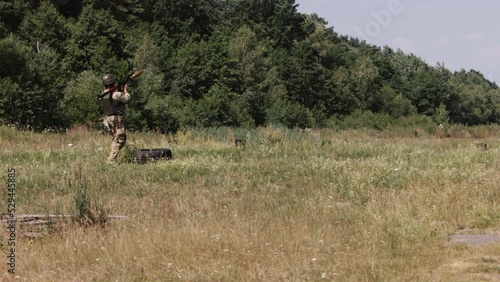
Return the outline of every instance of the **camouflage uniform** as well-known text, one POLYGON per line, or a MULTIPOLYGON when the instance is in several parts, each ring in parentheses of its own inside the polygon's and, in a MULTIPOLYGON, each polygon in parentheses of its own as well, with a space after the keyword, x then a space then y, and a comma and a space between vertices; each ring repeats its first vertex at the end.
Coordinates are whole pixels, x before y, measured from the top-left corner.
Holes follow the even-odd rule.
MULTIPOLYGON (((125 88, 124 92, 115 91, 102 96, 101 103, 105 115, 104 119, 104 123, 108 126, 112 139, 111 147, 109 156, 107 160, 108 162, 112 162, 116 161, 118 154, 120 150, 126 143, 126 130, 125 126, 124 117, 126 105, 130 100, 130 95, 125 88)), ((102 94, 107 93, 105 92, 110 88, 106 88, 102 94)))

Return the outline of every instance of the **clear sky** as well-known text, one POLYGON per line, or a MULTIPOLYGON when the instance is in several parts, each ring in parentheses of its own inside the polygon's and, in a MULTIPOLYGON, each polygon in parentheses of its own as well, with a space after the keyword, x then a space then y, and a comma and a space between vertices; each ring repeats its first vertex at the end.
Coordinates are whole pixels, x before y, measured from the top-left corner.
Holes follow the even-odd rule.
POLYGON ((500 1, 496 0, 473 1, 469 0, 296 0, 299 12, 310 14, 315 13, 329 22, 327 26, 332 27, 337 33, 363 39, 369 43, 379 46, 387 45, 395 49, 400 49, 407 53, 413 53, 434 67, 438 62, 442 62, 450 71, 467 70, 473 69, 481 72, 488 79, 500 83, 500 49, 500 1))

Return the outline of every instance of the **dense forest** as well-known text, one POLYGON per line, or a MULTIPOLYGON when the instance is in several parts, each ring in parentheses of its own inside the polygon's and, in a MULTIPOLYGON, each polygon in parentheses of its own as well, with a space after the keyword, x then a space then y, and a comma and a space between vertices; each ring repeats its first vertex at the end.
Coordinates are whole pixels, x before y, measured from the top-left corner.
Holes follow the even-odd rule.
POLYGON ((97 126, 101 112, 96 96, 102 91, 101 76, 106 73, 114 73, 119 79, 138 69, 145 69, 143 75, 129 84, 132 98, 127 114, 128 127, 133 130, 158 130, 162 132, 174 132, 183 128, 229 126, 249 127, 272 124, 279 124, 289 127, 335 127, 354 117, 378 123, 425 119, 436 123, 476 125, 500 122, 500 89, 476 70, 452 72, 441 63, 431 66, 417 56, 387 47, 373 46, 356 38, 340 35, 321 16, 298 13, 295 0, 51 0, 0 0, 0 119, 2 123, 29 129, 66 128, 79 125, 97 126))

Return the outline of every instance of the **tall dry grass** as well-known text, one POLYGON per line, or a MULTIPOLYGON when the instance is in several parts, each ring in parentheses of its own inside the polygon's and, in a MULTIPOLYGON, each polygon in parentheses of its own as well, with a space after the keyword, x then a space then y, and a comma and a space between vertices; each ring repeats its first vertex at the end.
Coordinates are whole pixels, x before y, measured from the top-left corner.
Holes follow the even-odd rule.
MULTIPOLYGON (((104 161, 109 148, 109 137, 80 128, 56 136, 15 131, 0 126, 0 160, 5 170, 13 166, 18 172, 16 201, 18 213, 78 214, 75 203, 79 191, 84 188, 93 207, 107 214, 129 216, 127 221, 109 221, 106 227, 82 225, 75 222, 35 231, 45 233, 41 240, 22 237, 27 227, 18 226, 17 281, 436 281, 493 281, 500 276, 500 249, 498 244, 474 247, 450 244, 447 239, 449 235, 460 230, 472 233, 494 233, 500 231, 499 148, 496 138, 477 140, 470 138, 437 139, 433 136, 390 132, 309 130, 299 131, 273 127, 248 130, 223 128, 180 132, 176 136, 129 133, 129 146, 138 148, 169 147, 174 153, 174 160, 144 165, 123 162, 116 166, 107 166, 104 161), (246 138, 246 146, 235 147, 234 138, 246 138), (487 143, 487 150, 475 145, 478 141, 487 143)), ((7 194, 3 192, 0 205, 6 207, 7 194)), ((1 252, 7 252, 6 239, 2 239, 1 252)), ((3 173, 0 178, 5 184, 7 175, 3 173)))

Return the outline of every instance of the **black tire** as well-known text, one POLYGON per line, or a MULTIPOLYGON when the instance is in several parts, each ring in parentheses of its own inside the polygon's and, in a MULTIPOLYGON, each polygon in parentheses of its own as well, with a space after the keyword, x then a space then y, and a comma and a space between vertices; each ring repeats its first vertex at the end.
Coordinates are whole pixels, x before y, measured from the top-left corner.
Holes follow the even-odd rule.
POLYGON ((141 149, 134 152, 134 161, 138 163, 143 164, 150 162, 154 162, 163 159, 167 160, 172 159, 173 159, 172 151, 170 149, 166 148, 155 148, 153 149, 141 149))

